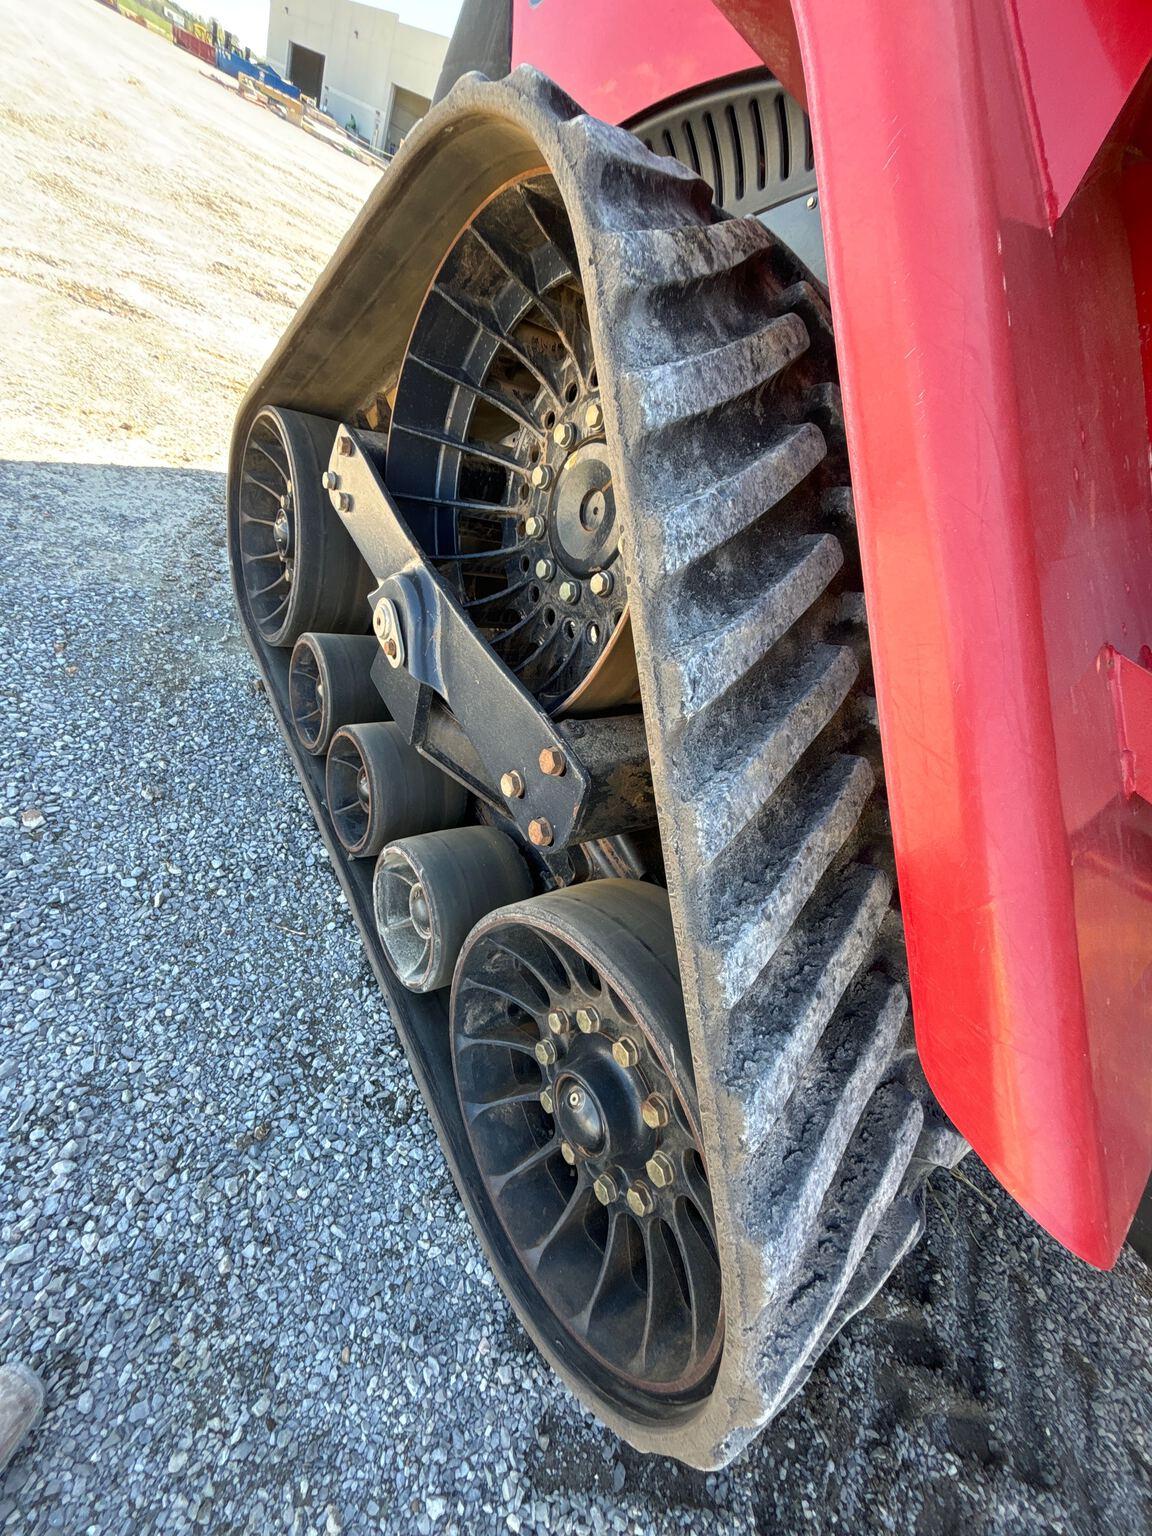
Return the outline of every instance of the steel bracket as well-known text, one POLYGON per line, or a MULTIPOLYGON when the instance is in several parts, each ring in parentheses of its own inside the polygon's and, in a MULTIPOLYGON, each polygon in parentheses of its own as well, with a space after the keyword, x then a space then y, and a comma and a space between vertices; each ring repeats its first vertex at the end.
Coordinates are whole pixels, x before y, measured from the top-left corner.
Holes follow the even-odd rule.
POLYGON ((560 847, 591 837, 651 824, 655 817, 642 723, 638 716, 556 724, 490 647, 414 537, 383 482, 384 437, 343 424, 334 441, 325 484, 334 507, 378 583, 369 596, 381 652, 371 674, 393 716, 413 744, 510 817, 529 841, 542 848, 560 847), (506 797, 498 786, 507 774, 515 774, 523 793, 506 797), (546 772, 541 763, 557 756, 562 771, 546 772))

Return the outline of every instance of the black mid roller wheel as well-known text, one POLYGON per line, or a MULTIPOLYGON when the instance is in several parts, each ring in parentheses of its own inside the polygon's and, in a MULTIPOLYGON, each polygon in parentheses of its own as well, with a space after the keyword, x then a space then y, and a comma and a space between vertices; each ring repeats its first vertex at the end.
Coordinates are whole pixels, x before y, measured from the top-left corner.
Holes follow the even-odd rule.
POLYGON ((370 626, 367 596, 372 579, 347 531, 340 525, 321 484, 336 432, 336 423, 318 417, 270 407, 260 410, 249 431, 240 467, 238 506, 238 562, 244 593, 262 640, 274 647, 291 647, 305 630, 364 632, 370 626))
POLYGON ((461 1109, 487 1203, 509 1237, 547 1333, 562 1327, 576 1368, 606 1395, 650 1415, 673 1412, 707 1393, 724 1342, 720 1274, 669 906, 665 892, 641 882, 607 879, 521 902, 492 913, 475 927, 458 961, 452 1000, 452 1050, 461 1109))
POLYGON ((355 858, 375 856, 394 839, 456 827, 465 819, 468 797, 462 786, 422 757, 410 744, 399 727, 392 722, 370 722, 344 727, 333 736, 326 762, 326 793, 333 826, 344 849, 355 858))

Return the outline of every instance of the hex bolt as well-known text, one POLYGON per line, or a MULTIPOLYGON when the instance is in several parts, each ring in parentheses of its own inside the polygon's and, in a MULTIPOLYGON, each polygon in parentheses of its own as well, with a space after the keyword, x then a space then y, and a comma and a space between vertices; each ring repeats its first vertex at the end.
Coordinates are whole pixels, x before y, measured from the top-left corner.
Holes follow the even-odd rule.
POLYGON ((596 597, 603 597, 610 594, 614 585, 614 579, 611 573, 606 571, 600 571, 593 574, 589 583, 590 590, 596 597))
POLYGON ((537 847, 546 847, 552 845, 554 838, 554 831, 551 823, 546 818, 538 817, 530 821, 528 830, 530 843, 537 847))
POLYGON ((666 1189, 673 1184, 675 1177, 675 1168, 671 1159, 664 1152, 657 1152, 648 1161, 646 1165, 646 1172, 653 1185, 659 1189, 666 1189))
POLYGON ((630 1037, 622 1037, 613 1044, 612 1049, 613 1058, 619 1066, 628 1069, 634 1068, 639 1062, 639 1051, 635 1042, 630 1037))
POLYGON ((580 583, 567 579, 561 582, 558 590, 561 601, 570 604, 576 604, 579 600, 581 593, 580 583))
POLYGON ((345 435, 341 434, 337 439, 338 451, 341 456, 349 456, 353 454, 354 450, 354 445, 351 439, 345 435))
POLYGON ((565 774, 567 767, 565 754, 560 749, 553 747, 545 747, 540 752, 538 758, 538 764, 541 771, 548 776, 559 777, 565 774))
POLYGON ((603 422, 603 412, 598 402, 590 402, 586 409, 584 419, 586 428, 591 431, 599 430, 603 422))
POLYGON ((626 1199, 630 1211, 637 1217, 645 1217, 651 1215, 654 1209, 655 1203, 652 1192, 644 1182, 638 1181, 628 1189, 626 1199))
POLYGON ((525 792, 525 781, 523 775, 518 770, 510 770, 502 775, 500 779, 500 790, 505 799, 515 799, 522 798, 525 792))
POLYGON ((580 1033, 591 1034, 598 1032, 600 1027, 600 1016, 595 1006, 577 1009, 576 1020, 580 1033))
POLYGON ((347 493, 342 491, 337 493, 335 500, 338 511, 346 514, 352 509, 352 497, 347 493))
POLYGON ((535 569, 535 574, 539 580, 546 581, 551 579, 555 572, 555 563, 551 558, 543 557, 536 562, 535 569))
POLYGON ((816 208, 818 199, 815 193, 808 196, 806 203, 806 207, 811 210, 816 208))
POLYGON ((547 1022, 549 1030, 556 1035, 562 1034, 569 1028, 569 1015, 563 1010, 553 1010, 548 1013, 547 1022))
POLYGON ((534 1049, 534 1055, 539 1064, 543 1066, 550 1066, 555 1064, 558 1058, 558 1051, 555 1043, 549 1039, 539 1040, 534 1049))
POLYGON ((554 1101, 551 1089, 546 1087, 539 1093, 539 1102, 544 1112, 549 1115, 554 1114, 554 1101))
POLYGON ((539 537, 544 531, 545 525, 543 519, 537 515, 529 515, 525 520, 524 527, 525 535, 531 538, 539 537))
POLYGON ((652 1095, 643 1101, 641 1108, 641 1115, 645 1126, 651 1129, 662 1129, 669 1123, 669 1110, 666 1101, 659 1095, 652 1095))
POLYGON ((619 1186, 615 1177, 609 1172, 603 1172, 594 1181, 593 1188, 596 1198, 602 1205, 607 1206, 611 1204, 619 1197, 619 1186))
POLYGON ((553 474, 549 466, 545 464, 539 463, 533 467, 530 476, 531 483, 536 489, 541 490, 547 489, 552 482, 553 474))
POLYGON ((339 475, 331 471, 325 471, 322 477, 322 484, 325 489, 331 491, 339 489, 340 479, 339 475))
POLYGON ((553 430, 552 434, 554 443, 560 448, 565 451, 571 448, 576 440, 577 434, 575 426, 570 423, 559 423, 553 430))
POLYGON ((573 1166, 577 1160, 577 1152, 570 1142, 566 1140, 562 1140, 560 1146, 561 1154, 565 1162, 573 1166))

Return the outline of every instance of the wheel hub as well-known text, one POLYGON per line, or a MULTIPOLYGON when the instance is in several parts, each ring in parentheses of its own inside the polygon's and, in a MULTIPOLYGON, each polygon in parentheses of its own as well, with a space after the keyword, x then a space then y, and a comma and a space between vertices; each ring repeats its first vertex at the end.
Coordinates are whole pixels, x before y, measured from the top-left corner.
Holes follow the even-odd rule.
POLYGON ((549 510, 552 524, 552 543, 558 563, 568 575, 585 578, 610 566, 618 554, 615 506, 611 470, 605 459, 603 442, 591 442, 582 445, 566 457, 558 475, 549 510))

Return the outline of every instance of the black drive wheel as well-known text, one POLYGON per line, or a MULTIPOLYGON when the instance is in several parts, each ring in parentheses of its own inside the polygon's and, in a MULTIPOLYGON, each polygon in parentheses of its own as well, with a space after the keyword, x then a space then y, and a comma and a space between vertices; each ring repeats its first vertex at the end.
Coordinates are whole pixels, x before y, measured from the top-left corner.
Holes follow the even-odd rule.
POLYGON ((663 890, 635 881, 608 879, 538 897, 492 913, 475 927, 458 961, 452 996, 452 1051, 461 1109, 487 1203, 509 1238, 549 1336, 562 1327, 579 1371, 603 1394, 648 1413, 669 1412, 699 1399, 709 1389, 723 1346, 723 1315, 711 1196, 702 1151, 696 1099, 668 900, 663 890))
POLYGON ((289 647, 307 630, 362 632, 369 628, 368 592, 372 579, 352 541, 334 513, 321 483, 337 429, 334 421, 271 407, 259 411, 249 431, 240 467, 238 503, 237 562, 245 596, 262 639, 270 646, 289 647))
POLYGON ((600 388, 571 230, 551 177, 536 175, 515 180, 473 214, 439 269, 414 327, 397 387, 388 443, 388 483, 408 521, 496 652, 537 698, 555 711, 595 713, 636 699, 637 682, 600 388))

